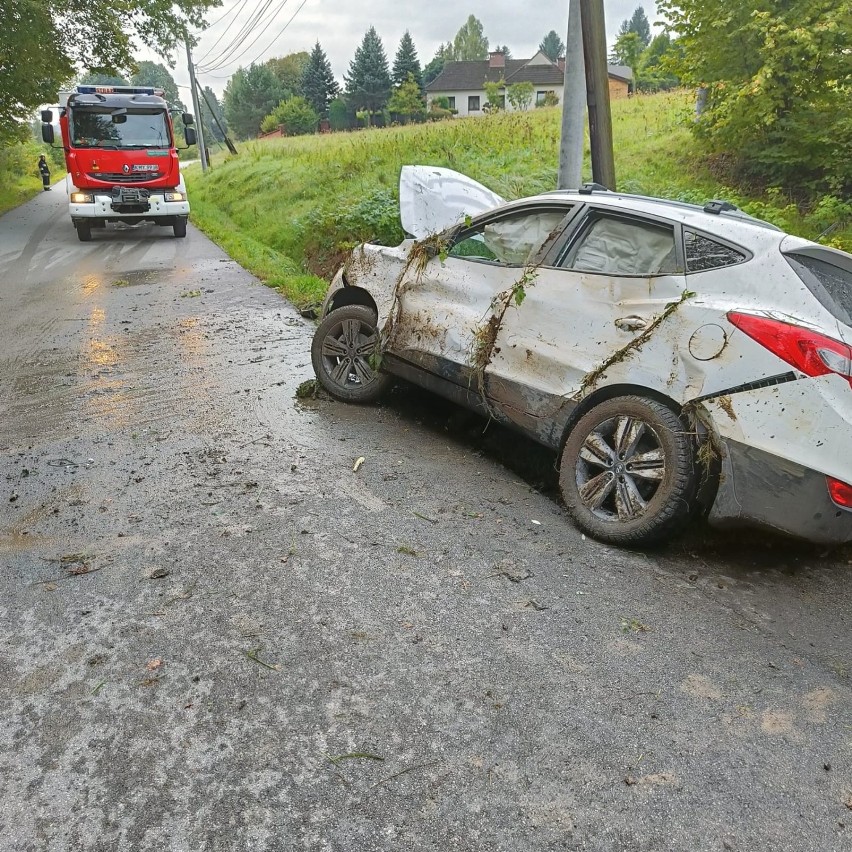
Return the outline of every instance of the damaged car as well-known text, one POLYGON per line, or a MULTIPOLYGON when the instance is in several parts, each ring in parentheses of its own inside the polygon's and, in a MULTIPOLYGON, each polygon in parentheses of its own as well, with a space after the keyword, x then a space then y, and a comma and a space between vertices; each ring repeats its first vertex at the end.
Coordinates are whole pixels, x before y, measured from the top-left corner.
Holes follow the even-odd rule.
POLYGON ((400 209, 407 240, 395 247, 366 244, 357 247, 331 284, 312 346, 312 361, 319 383, 336 399, 357 403, 377 400, 398 376, 522 432, 558 454, 560 488, 569 513, 581 530, 603 541, 626 546, 649 545, 671 537, 695 514, 705 513, 713 525, 759 525, 819 543, 852 542, 852 255, 790 235, 717 200, 702 206, 607 191, 594 185, 506 202, 475 181, 443 168, 404 167, 400 184, 400 209))

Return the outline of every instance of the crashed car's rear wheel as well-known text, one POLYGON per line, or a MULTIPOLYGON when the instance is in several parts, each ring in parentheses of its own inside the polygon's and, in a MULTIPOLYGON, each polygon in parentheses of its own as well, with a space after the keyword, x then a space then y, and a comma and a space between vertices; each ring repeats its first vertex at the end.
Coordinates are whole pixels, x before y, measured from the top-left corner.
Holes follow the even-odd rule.
POLYGON ((375 401, 385 392, 392 380, 389 376, 380 372, 376 362, 380 352, 380 342, 375 311, 360 305, 348 305, 332 311, 321 322, 314 336, 311 350, 312 362, 317 378, 324 389, 335 398, 348 402, 364 403, 375 401))
POLYGON ((671 408, 657 401, 637 396, 611 398, 594 407, 579 420, 571 432, 562 453, 560 475, 560 487, 570 514, 580 528, 597 539, 620 545, 649 545, 671 536, 688 520, 696 495, 696 477, 692 436, 685 425, 671 408))

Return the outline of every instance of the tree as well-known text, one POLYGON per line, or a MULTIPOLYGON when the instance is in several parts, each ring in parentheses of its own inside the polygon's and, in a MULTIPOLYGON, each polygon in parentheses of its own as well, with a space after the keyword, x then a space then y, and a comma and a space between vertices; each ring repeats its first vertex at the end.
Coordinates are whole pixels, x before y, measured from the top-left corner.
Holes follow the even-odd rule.
POLYGON ((340 88, 334 77, 328 58, 318 40, 311 53, 303 74, 300 87, 304 97, 320 117, 327 117, 329 104, 340 93, 340 88))
POLYGON ((281 102, 269 115, 264 118, 260 128, 265 132, 270 132, 283 125, 288 135, 304 135, 316 132, 320 117, 307 100, 300 96, 295 96, 281 102))
POLYGON ((407 29, 401 39, 395 58, 392 71, 392 83, 397 87, 404 85, 412 75, 422 93, 423 87, 423 74, 414 43, 407 29))
POLYGON ((630 32, 638 34, 641 45, 641 50, 647 48, 651 41, 651 31, 650 24, 642 7, 637 7, 630 19, 623 21, 619 29, 618 37, 630 32))
POLYGON ((458 31, 453 42, 453 59, 458 61, 487 59, 489 54, 489 40, 484 36, 483 25, 475 16, 471 14, 464 25, 458 31))
POLYGON ((328 117, 332 130, 338 131, 347 129, 352 126, 352 121, 349 110, 345 100, 341 97, 337 97, 330 102, 328 109, 328 117))
POLYGON ((3 1, 3 24, 0 35, 0 142, 16 137, 21 131, 20 124, 42 103, 55 103, 60 87, 73 79, 79 68, 101 73, 129 72, 134 65, 134 38, 141 43, 155 45, 163 57, 170 60, 176 45, 182 43, 186 27, 199 32, 205 28, 204 14, 209 7, 218 5, 218 0, 143 0, 118 7, 112 0, 88 0, 84 3, 65 0, 33 0, 29 3, 3 1))
POLYGON ((560 57, 565 56, 566 49, 564 43, 555 30, 551 30, 543 39, 539 46, 539 50, 549 57, 555 63, 560 57))
POLYGON ((178 87, 172 75, 165 65, 148 61, 138 62, 137 70, 130 80, 130 86, 150 86, 163 89, 166 101, 173 107, 178 109, 182 112, 186 111, 185 106, 181 100, 178 87))
POLYGON ((849 54, 849 3, 832 0, 788 0, 783 4, 722 0, 660 0, 658 9, 668 20, 667 30, 678 33, 678 50, 665 63, 687 84, 706 88, 708 105, 694 129, 711 150, 727 152, 751 173, 778 184, 847 193, 852 189, 852 79, 849 54))
POLYGON ((495 53, 496 52, 502 53, 507 60, 512 58, 512 53, 508 45, 497 45, 494 49, 495 53))
POLYGON ((415 78, 413 73, 409 73, 408 79, 394 90, 388 103, 387 108, 392 115, 398 115, 408 119, 422 115, 425 111, 425 102, 420 85, 415 78))
POLYGON ((435 55, 431 61, 427 64, 423 71, 423 77, 424 85, 427 85, 439 76, 442 72, 447 62, 453 61, 452 44, 445 45, 442 43, 437 50, 435 55))
POLYGON ((610 60, 613 64, 617 64, 627 66, 631 68, 636 76, 640 58, 643 52, 640 36, 635 31, 628 31, 618 36, 610 56, 610 60))
POLYGON ((532 102, 535 89, 534 85, 530 82, 520 82, 509 86, 507 90, 507 98, 509 102, 515 110, 522 111, 528 110, 532 102))
POLYGON ((130 85, 129 81, 122 76, 102 73, 89 73, 82 76, 77 83, 80 85, 108 86, 126 86, 130 85))
POLYGON ((487 102, 485 108, 487 111, 492 112, 505 109, 506 97, 505 80, 501 79, 500 81, 490 82, 486 81, 484 84, 487 102))
POLYGON ((254 138, 258 134, 262 120, 281 102, 284 94, 279 80, 266 64, 260 65, 253 64, 247 69, 239 68, 229 80, 224 92, 224 110, 228 123, 238 138, 243 139, 254 138))
POLYGON ((367 124, 371 124, 371 114, 380 110, 387 104, 391 89, 391 81, 387 59, 382 42, 376 32, 375 28, 371 26, 366 33, 350 64, 348 75, 344 75, 347 97, 353 108, 367 112, 367 124))
POLYGON ((201 107, 203 127, 205 141, 212 139, 218 142, 224 142, 224 134, 219 127, 220 123, 226 132, 228 128, 223 108, 214 92, 209 86, 205 86, 203 91, 207 98, 201 98, 201 107), (218 124, 213 119, 208 102, 212 105, 213 112, 218 120, 218 124))
POLYGON ((281 90, 288 97, 303 94, 301 86, 305 70, 310 60, 309 53, 302 51, 275 58, 269 59, 264 63, 279 81, 281 90))
POLYGON ((639 66, 635 73, 635 85, 638 90, 649 92, 661 91, 674 88, 680 85, 680 79, 668 68, 671 64, 677 62, 679 50, 677 43, 672 40, 668 33, 663 32, 654 37, 650 45, 642 54, 639 61, 639 66))

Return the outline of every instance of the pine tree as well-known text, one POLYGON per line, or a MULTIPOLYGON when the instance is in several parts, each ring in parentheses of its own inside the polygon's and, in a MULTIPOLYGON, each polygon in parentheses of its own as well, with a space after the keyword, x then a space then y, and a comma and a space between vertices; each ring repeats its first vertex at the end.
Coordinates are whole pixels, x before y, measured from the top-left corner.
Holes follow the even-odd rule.
POLYGON ((421 91, 423 90, 423 76, 420 63, 415 46, 408 30, 406 30, 399 44, 392 70, 392 80, 395 87, 399 87, 408 82, 409 75, 413 76, 421 91))
POLYGON ((425 67, 423 71, 423 81, 426 86, 441 74, 447 62, 454 60, 451 43, 446 45, 442 43, 437 50, 436 54, 433 58, 425 67))
POLYGON ((513 58, 512 53, 508 45, 498 45, 494 48, 494 52, 502 53, 507 60, 513 58))
POLYGON ((267 65, 253 65, 247 69, 239 68, 229 80, 224 92, 224 110, 229 126, 238 138, 245 139, 253 138, 258 134, 262 120, 280 103, 284 94, 278 79, 267 65))
POLYGON ((543 39, 539 46, 539 50, 545 54, 555 63, 560 57, 565 55, 565 46, 562 40, 555 30, 551 30, 543 39))
POLYGON ((327 117, 329 103, 340 93, 340 88, 334 77, 328 58, 318 40, 311 53, 301 81, 301 90, 305 98, 320 117, 327 117))
POLYGON ((368 114, 368 125, 370 121, 370 114, 380 110, 387 104, 391 89, 391 82, 387 59, 382 42, 376 32, 375 28, 371 26, 366 33, 361 45, 357 49, 349 67, 349 74, 344 76, 346 83, 346 93, 350 103, 356 110, 366 110, 368 114))
POLYGON ((637 7, 630 19, 622 21, 618 31, 618 37, 626 34, 632 31, 638 35, 641 43, 642 49, 648 47, 651 41, 651 33, 650 24, 642 7, 637 7))

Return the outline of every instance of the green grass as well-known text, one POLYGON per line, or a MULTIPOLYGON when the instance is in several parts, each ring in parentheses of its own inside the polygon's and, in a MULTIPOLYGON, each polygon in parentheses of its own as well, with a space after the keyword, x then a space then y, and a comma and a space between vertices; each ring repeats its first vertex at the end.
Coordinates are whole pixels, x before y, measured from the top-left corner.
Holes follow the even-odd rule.
MULTIPOLYGON (((214 157, 213 168, 204 176, 197 165, 187 168, 193 222, 244 266, 299 306, 320 300, 330 276, 351 247, 365 239, 392 244, 403 238, 398 219, 398 176, 402 164, 442 165, 467 174, 510 200, 555 188, 561 116, 559 109, 541 109, 523 113, 506 113, 420 125, 238 144, 240 155, 214 157)), ((696 202, 721 197, 794 233, 815 239, 825 228, 846 217, 845 227, 832 231, 832 243, 847 249, 852 248, 851 206, 833 199, 811 210, 799 209, 782 191, 746 189, 719 178, 723 162, 703 157, 691 135, 692 99, 689 93, 677 92, 613 101, 613 125, 617 183, 620 190, 696 202)), ((592 179, 587 142, 583 179, 592 179)))
POLYGON ((37 163, 39 155, 43 153, 47 154, 51 172, 51 179, 54 183, 65 174, 63 155, 61 149, 52 149, 48 146, 29 140, 0 148, 0 215, 18 206, 43 191, 41 178, 38 172, 37 163))

